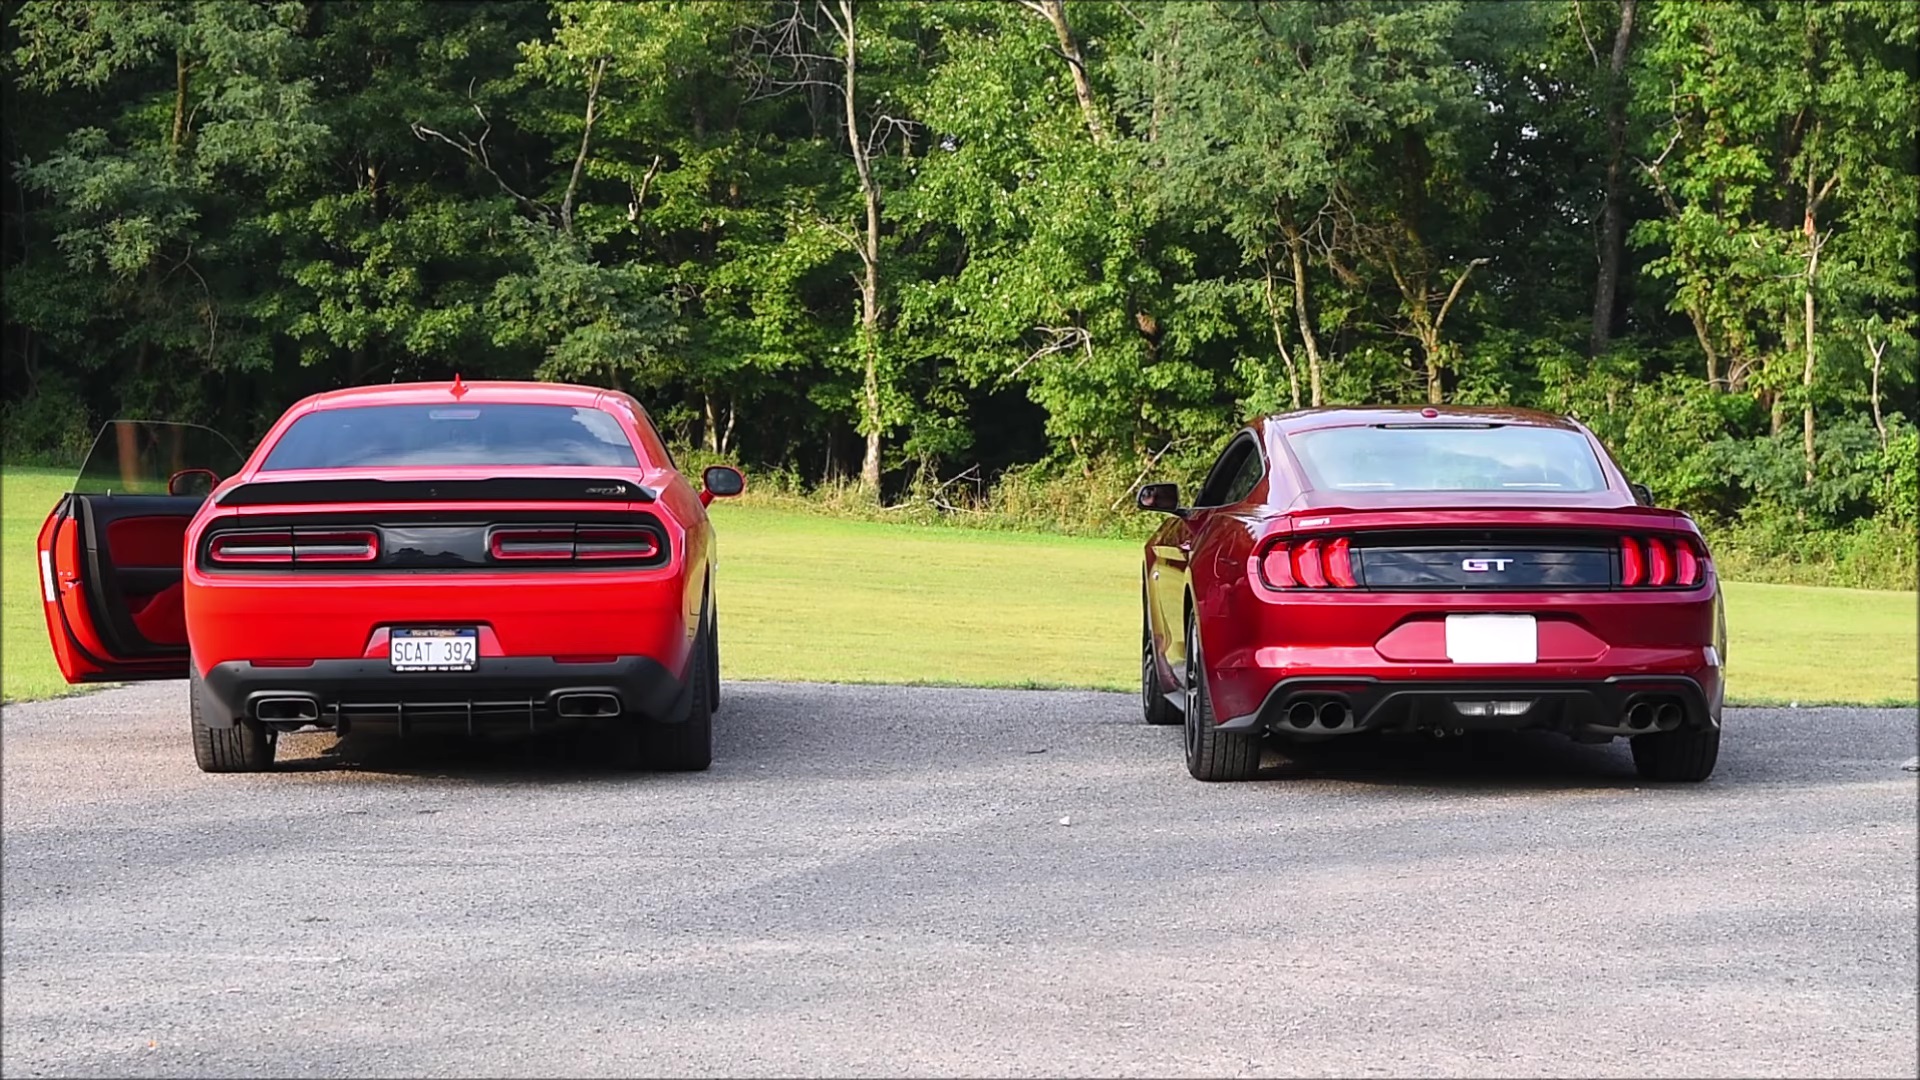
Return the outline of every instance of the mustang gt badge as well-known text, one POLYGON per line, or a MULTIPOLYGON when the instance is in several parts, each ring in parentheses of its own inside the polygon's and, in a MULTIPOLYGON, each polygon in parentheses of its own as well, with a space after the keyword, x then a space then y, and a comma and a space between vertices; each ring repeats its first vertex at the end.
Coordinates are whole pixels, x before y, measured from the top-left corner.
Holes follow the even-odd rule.
POLYGON ((1484 572, 1491 571, 1502 572, 1516 560, 1504 558, 1469 558, 1463 560, 1461 564, 1463 570, 1471 572, 1484 572))

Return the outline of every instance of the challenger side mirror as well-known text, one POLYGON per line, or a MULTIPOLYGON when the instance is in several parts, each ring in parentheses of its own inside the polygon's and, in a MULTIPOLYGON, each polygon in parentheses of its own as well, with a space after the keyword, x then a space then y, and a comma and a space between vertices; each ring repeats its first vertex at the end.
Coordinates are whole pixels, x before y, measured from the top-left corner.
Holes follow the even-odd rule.
POLYGON ((710 504, 715 497, 732 497, 744 492, 745 483, 743 474, 739 470, 726 466, 710 466, 703 471, 703 486, 700 495, 703 506, 710 504))
POLYGON ((213 470, 202 468, 191 468, 174 472, 169 478, 167 484, 167 493, 171 496, 192 496, 207 497, 217 485, 220 478, 213 470))
POLYGON ((1182 513, 1179 503, 1177 485, 1170 483, 1159 483, 1141 486, 1137 494, 1137 508, 1144 510, 1178 515, 1182 513))
POLYGON ((1629 483, 1629 489, 1638 505, 1647 506, 1654 506, 1654 500, 1649 487, 1641 483, 1629 483))

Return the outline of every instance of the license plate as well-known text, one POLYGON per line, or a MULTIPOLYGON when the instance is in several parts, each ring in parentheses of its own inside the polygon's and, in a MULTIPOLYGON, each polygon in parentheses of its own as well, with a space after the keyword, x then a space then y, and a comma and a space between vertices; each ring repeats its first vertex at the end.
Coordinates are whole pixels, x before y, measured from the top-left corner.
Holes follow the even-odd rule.
POLYGON ((476 666, 478 654, 478 634, 475 628, 435 628, 431 629, 394 629, 390 635, 390 664, 394 671, 470 671, 476 666))
POLYGON ((1456 614, 1446 616, 1445 631, 1447 656, 1452 662, 1474 664, 1534 664, 1538 658, 1538 643, 1536 621, 1533 615, 1493 614, 1456 614))

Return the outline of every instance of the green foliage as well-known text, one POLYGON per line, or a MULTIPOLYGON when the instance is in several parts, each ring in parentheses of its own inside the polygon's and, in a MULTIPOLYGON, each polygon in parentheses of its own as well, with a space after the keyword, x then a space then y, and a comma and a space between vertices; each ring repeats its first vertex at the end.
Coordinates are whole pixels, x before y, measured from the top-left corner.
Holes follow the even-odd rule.
POLYGON ((12 460, 57 460, 108 415, 180 416, 251 438, 300 395, 342 384, 451 377, 544 377, 614 385, 641 395, 677 445, 751 466, 757 490, 808 491, 847 512, 1137 536, 1130 489, 1143 478, 1195 482, 1235 423, 1300 402, 1427 401, 1536 405, 1589 423, 1636 479, 1714 528, 1744 573, 1868 582, 1911 579, 1916 415, 1920 26, 1898 0, 1720 3, 1641 0, 1618 77, 1610 71, 1619 0, 1209 0, 1175 4, 856 0, 857 85, 849 127, 838 0, 513 3, 502 0, 3 0, 0 18, 4 71, 5 451, 12 460), (1627 232, 1614 308, 1592 334, 1608 177, 1627 232), (865 207, 852 141, 856 131, 880 196, 875 327, 862 327, 865 207), (850 489, 871 429, 882 435, 885 499, 850 489), (871 358, 878 409, 864 401, 871 358))

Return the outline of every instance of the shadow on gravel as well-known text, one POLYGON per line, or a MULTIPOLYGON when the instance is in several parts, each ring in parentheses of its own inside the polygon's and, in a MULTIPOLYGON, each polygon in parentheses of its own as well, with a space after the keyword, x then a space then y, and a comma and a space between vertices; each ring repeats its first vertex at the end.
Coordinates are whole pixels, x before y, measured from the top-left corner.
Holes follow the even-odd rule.
POLYGON ((599 742, 582 732, 556 732, 500 734, 476 738, 444 733, 410 734, 404 738, 390 732, 373 731, 336 736, 325 731, 282 736, 274 771, 287 774, 352 773, 458 780, 478 783, 519 784, 528 783, 634 781, 662 774, 615 768, 599 742))
MULTIPOLYGON (((1280 781, 1324 780, 1398 787, 1498 791, 1531 790, 1614 789, 1654 785, 1637 777, 1627 744, 1581 744, 1549 732, 1475 732, 1453 737, 1373 734, 1330 739, 1322 743, 1270 742, 1260 779, 1280 781)), ((1669 786, 1686 790, 1700 785, 1678 784, 1669 786)))

